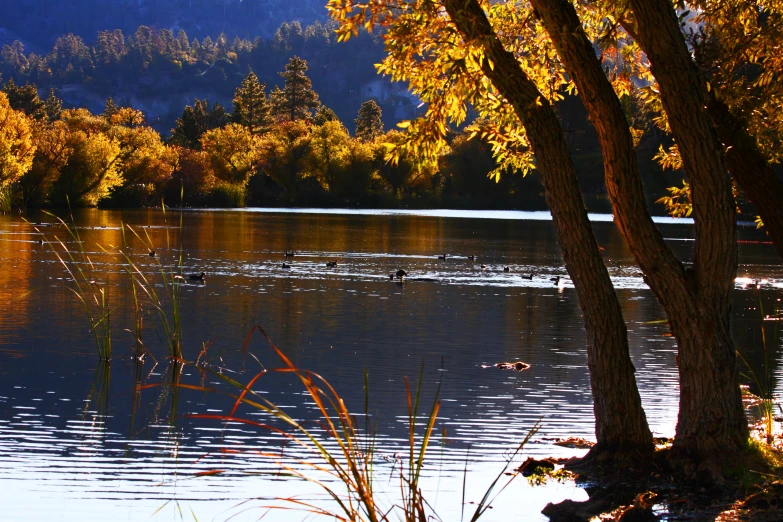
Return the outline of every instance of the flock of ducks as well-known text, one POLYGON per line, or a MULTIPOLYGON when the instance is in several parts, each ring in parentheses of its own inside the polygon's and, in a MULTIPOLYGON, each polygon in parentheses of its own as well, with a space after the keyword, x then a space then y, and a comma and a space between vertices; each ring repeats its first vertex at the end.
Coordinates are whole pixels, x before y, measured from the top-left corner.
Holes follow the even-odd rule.
MULTIPOLYGON (((395 272, 389 273, 389 280, 397 279, 401 281, 409 274, 405 270, 401 269, 395 272)), ((561 291, 564 287, 565 279, 560 276, 550 278, 550 281, 561 291)), ((202 272, 197 274, 189 274, 189 280, 204 282, 206 274, 202 272)), ((287 259, 296 256, 296 252, 285 250, 282 255, 287 259)), ((326 262, 326 268, 336 268, 339 263, 335 260, 326 262)), ((522 274, 520 278, 532 281, 534 278, 534 274, 522 274)), ((285 261, 280 265, 282 269, 291 269, 292 265, 285 261)), ((445 253, 436 257, 439 260, 447 260, 450 256, 445 253)), ((475 255, 466 256, 468 260, 475 261, 479 258, 475 255)), ((503 266, 503 272, 507 273, 511 272, 510 266, 503 266)), ((481 270, 484 271, 489 268, 486 264, 481 264, 481 270)), ((149 257, 155 257, 155 250, 150 250, 149 257)))
MULTIPOLYGON (((403 269, 388 274, 390 280, 402 280, 409 274, 403 269)), ((563 289, 565 281, 560 275, 549 279, 558 289, 563 289)), ((295 251, 290 251, 286 250, 283 254, 285 258, 296 257, 295 251)), ((337 268, 338 261, 329 261, 325 264, 327 268, 337 268)), ((437 260, 446 260, 450 258, 449 254, 445 253, 437 256, 437 260)), ((535 275, 531 274, 522 274, 521 278, 532 281, 535 275)), ((293 266, 284 261, 280 267, 284 269, 289 269, 293 266)), ((475 261, 479 258, 475 255, 466 256, 468 260, 475 261)), ((511 272, 510 266, 503 266, 503 272, 507 273, 511 272)), ((490 269, 486 264, 480 264, 482 271, 490 269)))

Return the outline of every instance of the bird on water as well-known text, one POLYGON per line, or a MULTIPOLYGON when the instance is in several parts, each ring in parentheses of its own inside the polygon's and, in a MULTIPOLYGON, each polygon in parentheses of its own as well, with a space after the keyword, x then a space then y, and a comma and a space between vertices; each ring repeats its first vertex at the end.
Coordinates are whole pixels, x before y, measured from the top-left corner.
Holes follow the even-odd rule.
POLYGON ((527 280, 531 280, 531 282, 533 278, 533 274, 526 274, 528 275, 523 275, 522 278, 527 280))
POLYGON ((202 272, 199 274, 190 274, 189 277, 190 280, 194 280, 203 281, 206 273, 202 272))
POLYGON ((335 268, 337 265, 337 261, 331 261, 326 263, 326 267, 331 268, 335 268))
POLYGON ((438 256, 438 259, 441 260, 445 260, 447 259, 447 255, 445 252, 442 256, 438 256))
POLYGON ((468 256, 469 261, 470 260, 474 260, 475 261, 477 257, 475 254, 473 255, 468 256))
POLYGON ((150 250, 149 255, 151 257, 155 257, 156 253, 155 254, 155 250, 150 250))
POLYGON ((291 268, 291 265, 287 264, 284 262, 281 266, 281 268, 286 269, 291 268))
POLYGON ((401 269, 396 272, 396 277, 400 279, 404 278, 407 274, 405 270, 404 270, 401 269))
POLYGON ((504 272, 510 272, 510 267, 508 266, 504 266, 504 272))

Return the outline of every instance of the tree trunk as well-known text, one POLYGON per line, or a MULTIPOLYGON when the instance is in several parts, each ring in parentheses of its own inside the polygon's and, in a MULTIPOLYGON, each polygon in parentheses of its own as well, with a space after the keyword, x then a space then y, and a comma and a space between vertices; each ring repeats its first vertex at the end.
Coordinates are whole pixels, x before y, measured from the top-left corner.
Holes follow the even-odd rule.
POLYGON ((480 44, 493 65, 485 61, 484 72, 498 90, 511 104, 525 128, 535 155, 547 201, 550 207, 566 267, 575 285, 584 316, 588 344, 587 349, 596 423, 597 446, 593 449, 592 454, 632 451, 649 454, 652 450, 652 438, 642 407, 629 354, 626 328, 619 303, 588 220, 572 161, 560 123, 551 106, 520 67, 515 57, 504 49, 477 0, 445 0, 444 4, 452 20, 465 39, 480 44))
POLYGON ((718 137, 727 149, 726 160, 729 171, 754 205, 759 213, 780 257, 783 257, 783 185, 769 163, 759 150, 755 141, 747 132, 744 123, 731 113, 725 103, 717 98, 712 90, 707 107, 718 137))
POLYGON ((681 295, 672 296, 672 308, 682 312, 670 317, 672 331, 680 342, 678 360, 681 388, 679 417, 673 451, 699 459, 719 457, 739 452, 747 441, 748 431, 740 396, 735 352, 730 333, 730 314, 737 262, 735 212, 730 180, 724 161, 722 148, 714 133, 706 107, 706 87, 686 47, 675 12, 669 0, 630 0, 637 23, 636 32, 640 45, 647 55, 660 88, 662 101, 681 154, 684 168, 690 178, 696 239, 692 272, 686 274, 690 297, 686 302, 681 295))

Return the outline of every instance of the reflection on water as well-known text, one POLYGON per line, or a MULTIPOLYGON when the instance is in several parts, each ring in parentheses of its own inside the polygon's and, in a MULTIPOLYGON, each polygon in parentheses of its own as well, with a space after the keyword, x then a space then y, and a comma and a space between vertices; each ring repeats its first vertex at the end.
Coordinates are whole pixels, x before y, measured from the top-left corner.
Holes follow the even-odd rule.
MULTIPOLYGON (((430 403, 438 381, 443 380, 439 438, 432 447, 425 485, 444 520, 459 517, 463 468, 470 469, 467 498, 478 501, 507 454, 540 418, 543 430, 525 450, 526 455, 572 455, 577 452, 551 444, 556 437, 592 437, 592 407, 585 362, 583 322, 570 280, 560 289, 550 279, 566 275, 549 221, 517 214, 432 212, 406 216, 395 213, 184 212, 179 230, 179 215, 154 211, 113 212, 85 211, 77 215, 80 245, 59 225, 34 227, 16 218, 0 217, 0 385, 0 486, 10 520, 104 520, 121 516, 130 520, 171 519, 180 507, 201 519, 257 520, 263 500, 239 506, 246 499, 271 499, 296 493, 307 499, 320 499, 320 491, 280 477, 276 467, 256 453, 280 447, 280 438, 251 426, 190 418, 190 413, 225 415, 232 407, 233 399, 176 386, 219 386, 217 379, 167 360, 165 334, 152 318, 144 316, 143 345, 151 351, 139 360, 128 259, 163 293, 158 261, 168 270, 177 266, 181 244, 184 274, 206 272, 205 282, 187 280, 180 286, 185 358, 193 361, 202 350, 232 378, 246 382, 242 349, 247 333, 259 323, 296 363, 328 377, 356 413, 364 405, 363 370, 369 372, 372 419, 377 423, 379 488, 395 492, 390 463, 383 459, 406 448, 405 376, 415 379, 424 363, 424 403, 430 403), (68 286, 67 273, 52 253, 55 237, 73 250, 83 249, 90 259, 90 279, 110 290, 115 358, 110 365, 98 365, 87 318, 68 286), (533 365, 527 372, 507 372, 482 366, 517 359, 533 365), (142 242, 122 229, 123 222, 154 243, 157 258, 151 258, 142 242), (388 276, 401 268, 409 274, 401 281, 388 276)), ((676 419, 677 392, 673 342, 660 320, 664 318, 609 218, 594 219, 597 236, 624 309, 639 386, 652 429, 659 435, 671 436, 676 419)), ((761 310, 771 314, 778 302, 783 274, 773 249, 754 230, 742 228, 740 276, 768 281, 763 288, 737 286, 734 335, 753 366, 763 363, 761 310)), ((487 520, 504 520, 512 513, 536 521, 545 502, 586 496, 582 490, 566 484, 534 488, 519 480, 488 514, 487 520)), ((314 408, 296 382, 279 374, 262 379, 253 387, 303 421, 313 421, 314 408)), ((690 224, 661 224, 669 244, 686 260, 692 247, 690 224)), ((764 322, 778 381, 780 333, 775 322, 764 322)), ((268 368, 278 364, 269 347, 255 336, 248 347, 268 368)), ((300 519, 305 515, 276 512, 273 519, 300 519)), ((257 413, 245 408, 239 414, 258 420, 257 413)))

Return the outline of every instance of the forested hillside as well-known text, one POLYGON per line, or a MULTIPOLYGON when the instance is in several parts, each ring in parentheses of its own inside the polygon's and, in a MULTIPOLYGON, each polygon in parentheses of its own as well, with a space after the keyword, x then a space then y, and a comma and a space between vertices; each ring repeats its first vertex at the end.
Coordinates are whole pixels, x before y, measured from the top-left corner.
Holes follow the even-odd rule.
MULTIPOLYGON (((276 0, 217 1, 213 0, 107 1, 89 0, 73 5, 47 0, 22 5, 0 0, 5 16, 0 23, 0 86, 8 99, 8 108, 29 116, 29 135, 19 142, 38 152, 19 155, 19 172, 1 181, 0 207, 58 205, 67 200, 81 204, 156 205, 162 196, 175 205, 185 187, 185 205, 330 205, 395 206, 400 205, 493 208, 542 207, 541 189, 534 176, 524 179, 508 171, 497 184, 486 175, 498 167, 485 145, 454 128, 449 139, 451 150, 433 170, 425 172, 412 168, 417 159, 393 169, 385 163, 386 142, 399 140, 398 132, 382 133, 422 113, 421 102, 407 91, 407 85, 378 75, 375 66, 386 55, 381 37, 363 34, 344 43, 337 43, 333 24, 323 18, 323 0, 284 2, 276 0), (241 115, 243 101, 237 104, 237 88, 252 79, 256 98, 268 96, 273 106, 282 99, 279 90, 286 82, 284 72, 296 57, 304 59, 301 73, 306 75, 318 100, 302 114, 278 112, 271 120, 252 124, 241 115), (107 167, 96 171, 71 195, 64 188, 71 173, 84 173, 94 157, 102 157, 107 167), (222 154, 228 150, 244 154, 242 174, 224 169, 222 154), (358 119, 381 117, 381 124, 367 135, 355 125, 358 119), (361 117, 360 108, 371 99, 376 104, 361 117), (90 149, 100 142, 117 149, 90 149), (58 152, 59 146, 70 155, 67 161, 58 152)), ((592 209, 607 210, 600 149, 580 101, 569 96, 557 107, 580 172, 580 182, 592 209)), ((657 138, 650 134, 639 150, 650 202, 665 194, 665 187, 679 180, 679 174, 664 176, 651 159, 657 148, 657 138)))
POLYGON ((201 39, 222 33, 252 39, 256 37, 267 38, 273 36, 278 26, 284 21, 299 20, 306 25, 318 19, 326 20, 326 13, 323 0, 82 0, 76 2, 64 2, 60 0, 0 0, 0 27, 13 33, 14 37, 35 47, 35 52, 44 52, 53 44, 55 39, 62 34, 73 33, 85 39, 91 39, 98 31, 106 29, 120 29, 126 33, 132 33, 140 25, 153 26, 161 29, 184 30, 192 37, 201 39))
POLYGON ((363 101, 370 98, 376 99, 384 110, 387 126, 414 115, 418 102, 407 93, 404 85, 392 83, 377 76, 374 66, 383 56, 382 43, 366 35, 343 44, 336 44, 332 28, 317 21, 305 27, 296 21, 282 23, 269 38, 241 38, 219 33, 201 38, 193 38, 183 29, 177 30, 140 26, 127 33, 120 29, 100 30, 89 41, 72 32, 56 38, 51 48, 41 52, 29 51, 21 40, 4 44, 0 53, 0 72, 6 80, 13 78, 17 84, 34 83, 43 93, 52 87, 68 107, 85 107, 95 112, 101 110, 107 97, 112 97, 116 102, 142 110, 155 129, 167 134, 185 105, 197 98, 211 100, 229 107, 235 87, 252 70, 268 88, 282 84, 278 73, 291 56, 300 56, 311 64, 310 75, 323 103, 333 109, 342 121, 351 122, 363 101))

